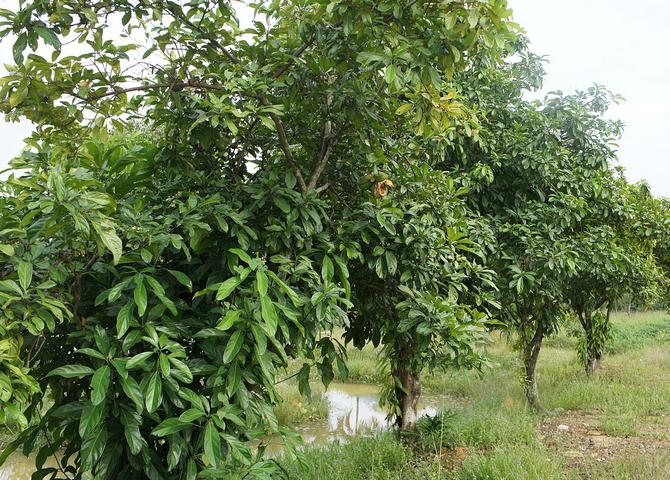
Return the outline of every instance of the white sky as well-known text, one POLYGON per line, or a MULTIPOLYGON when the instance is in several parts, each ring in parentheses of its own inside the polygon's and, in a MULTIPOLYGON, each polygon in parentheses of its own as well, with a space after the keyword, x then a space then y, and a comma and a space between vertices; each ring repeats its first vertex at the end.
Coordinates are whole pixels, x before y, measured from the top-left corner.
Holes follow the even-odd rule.
POLYGON ((628 179, 635 181, 646 178, 656 195, 670 196, 670 82, 670 56, 667 51, 670 46, 670 0, 509 0, 517 21, 527 30, 533 52, 548 55, 547 74, 544 91, 584 89, 593 83, 603 84, 614 92, 624 96, 627 101, 611 110, 611 116, 623 120, 626 125, 619 152, 620 163, 626 168, 628 179))
MULTIPOLYGON (((626 128, 620 147, 619 159, 631 180, 647 179, 656 195, 670 196, 670 142, 666 135, 670 136, 670 56, 667 51, 670 46, 670 0, 561 0, 509 0, 517 21, 528 31, 534 53, 547 55, 549 59, 544 91, 557 90, 569 91, 586 88, 595 81, 626 97, 626 102, 612 109, 611 116, 623 120, 626 128)), ((22 138, 30 132, 29 124, 9 124, 0 119, 0 170, 23 147, 22 138)), ((3 64, 11 59, 11 43, 2 43, 0 47, 0 60, 3 64)))

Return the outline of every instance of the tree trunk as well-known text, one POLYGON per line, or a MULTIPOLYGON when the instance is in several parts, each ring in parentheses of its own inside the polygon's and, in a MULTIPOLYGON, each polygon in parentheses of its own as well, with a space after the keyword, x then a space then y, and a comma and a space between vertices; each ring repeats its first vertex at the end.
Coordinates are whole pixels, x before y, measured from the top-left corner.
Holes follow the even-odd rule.
POLYGON ((595 374, 599 371, 601 364, 602 354, 598 352, 590 352, 586 362, 585 370, 586 369, 586 374, 591 375, 595 374))
POLYGON ((399 430, 404 432, 416 430, 418 417, 418 404, 421 393, 420 376, 418 372, 411 371, 402 366, 408 364, 401 361, 399 365, 394 371, 395 381, 399 383, 395 388, 395 394, 401 413, 396 419, 396 425, 399 430))
POLYGON ((533 411, 538 412, 542 411, 539 398, 536 368, 544 333, 544 329, 542 323, 538 322, 534 335, 530 343, 524 345, 524 368, 525 382, 524 386, 527 400, 529 405, 533 411))
MULTIPOLYGON (((587 351, 586 354, 585 370, 588 375, 593 375, 598 373, 601 366, 603 354, 603 346, 594 337, 594 327, 593 320, 590 313, 588 311, 584 311, 582 321, 582 314, 579 315, 585 330, 587 351)), ((596 329, 608 328, 612 306, 612 302, 608 302, 606 314, 605 325, 597 325, 596 329)), ((602 335, 602 332, 598 332, 598 335, 602 335)))

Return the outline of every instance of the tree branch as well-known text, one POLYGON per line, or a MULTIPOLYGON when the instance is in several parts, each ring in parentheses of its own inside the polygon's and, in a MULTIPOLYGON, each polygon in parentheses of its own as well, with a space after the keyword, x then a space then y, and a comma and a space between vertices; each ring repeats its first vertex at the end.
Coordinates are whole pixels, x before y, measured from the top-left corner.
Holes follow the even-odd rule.
POLYGON ((324 125, 322 133, 321 146, 318 160, 307 187, 307 191, 316 188, 317 183, 324 169, 331 154, 334 142, 334 138, 332 136, 332 124, 330 120, 327 120, 324 125))
MULTIPOLYGON (((271 113, 270 116, 275 126, 283 153, 289 165, 293 170, 299 185, 303 193, 306 193, 308 189, 303 176, 291 151, 286 132, 282 121, 278 114, 271 113)), ((178 9, 167 7, 170 12, 195 31, 199 32, 210 44, 223 53, 224 56, 234 65, 241 66, 240 61, 223 45, 217 40, 209 35, 200 28, 194 24, 181 12, 178 9)), ((279 69, 274 75, 277 78, 285 73, 295 60, 299 56, 304 52, 313 41, 314 34, 310 40, 294 51, 292 59, 279 69)), ((272 104, 264 93, 258 92, 256 95, 264 106, 271 106, 272 104)))
MULTIPOLYGON (((307 193, 308 189, 303 176, 292 154, 286 133, 282 122, 278 115, 274 113, 270 113, 270 116, 274 123, 276 128, 282 150, 287 161, 293 170, 301 189, 303 193, 307 193)), ((261 101, 265 104, 262 97, 261 101)), ((265 105, 268 106, 269 102, 265 105)))

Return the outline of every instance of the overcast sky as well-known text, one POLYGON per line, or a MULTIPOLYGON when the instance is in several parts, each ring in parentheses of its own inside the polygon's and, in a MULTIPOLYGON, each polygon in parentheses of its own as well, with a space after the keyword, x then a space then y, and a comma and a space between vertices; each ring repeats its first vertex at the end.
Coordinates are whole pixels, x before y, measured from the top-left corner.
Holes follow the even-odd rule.
MULTIPOLYGON (((625 97, 627 101, 612 110, 611 115, 624 121, 626 126, 619 153, 620 162, 626 169, 628 178, 632 180, 647 179, 656 195, 670 196, 670 56, 667 51, 670 46, 670 0, 561 0, 508 0, 515 13, 515 19, 527 30, 534 52, 548 56, 547 75, 544 91, 557 90, 569 91, 586 88, 594 82, 602 84, 625 97)), ((22 148, 22 138, 28 134, 30 127, 26 124, 7 124, 0 119, 0 169, 22 148)), ((7 63, 11 57, 11 45, 3 43, 0 47, 0 60, 7 63)))

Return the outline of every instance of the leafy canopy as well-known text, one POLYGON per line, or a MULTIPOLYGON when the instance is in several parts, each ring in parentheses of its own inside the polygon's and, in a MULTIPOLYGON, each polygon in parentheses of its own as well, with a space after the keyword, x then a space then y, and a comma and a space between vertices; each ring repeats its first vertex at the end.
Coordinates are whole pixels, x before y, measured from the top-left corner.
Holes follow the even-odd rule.
POLYGON ((475 61, 496 65, 515 30, 505 1, 304 2, 288 0, 249 4, 257 17, 242 28, 231 2, 202 0, 189 2, 108 0, 97 2, 21 2, 16 10, 1 10, 0 37, 12 42, 15 63, 0 83, 0 106, 9 119, 27 118, 37 125, 28 148, 12 165, 21 170, 2 184, 0 244, 4 262, 0 287, 0 397, 5 421, 19 422, 24 431, 0 458, 21 445, 30 452, 40 431, 50 439, 38 454, 39 475, 55 478, 178 478, 245 477, 270 478, 278 474, 276 463, 262 458, 267 434, 288 435, 273 415, 273 406, 281 401, 274 386, 292 359, 300 359, 299 381, 304 391, 314 368, 326 385, 334 376, 334 365, 345 370, 340 342, 330 334, 336 326, 351 327, 358 342, 383 336, 386 343, 420 342, 413 363, 430 366, 446 355, 455 363, 468 360, 483 327, 478 285, 471 289, 466 277, 475 271, 487 278, 467 237, 463 193, 433 167, 433 159, 459 136, 478 138, 479 119, 451 83, 454 75, 475 61), (384 284, 377 293, 406 325, 394 341, 388 319, 357 314, 367 310, 364 272, 373 270, 384 284), (45 457, 61 456, 61 472, 42 467, 45 457), (375 323, 370 330, 358 329, 358 321, 375 323), (385 248, 375 252, 375 235, 385 248), (421 267, 414 257, 431 259, 421 267))

